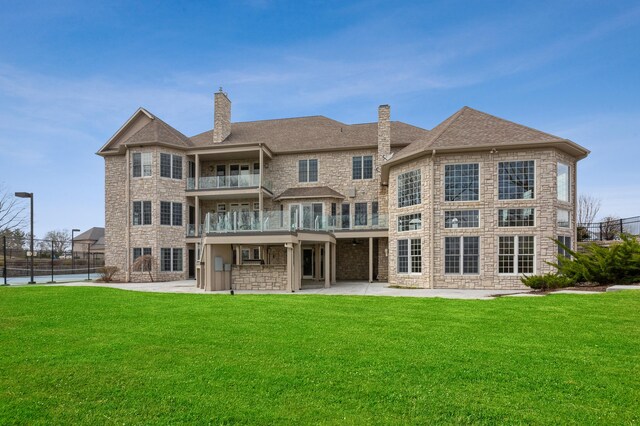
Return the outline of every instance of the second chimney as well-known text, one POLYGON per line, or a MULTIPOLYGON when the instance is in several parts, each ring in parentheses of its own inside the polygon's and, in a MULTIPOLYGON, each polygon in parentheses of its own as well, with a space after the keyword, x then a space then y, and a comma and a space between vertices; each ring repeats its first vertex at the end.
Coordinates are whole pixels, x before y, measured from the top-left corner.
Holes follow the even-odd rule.
POLYGON ((223 92, 221 87, 219 91, 214 94, 214 120, 213 139, 213 143, 219 143, 225 140, 231 134, 231 102, 225 92, 223 92))

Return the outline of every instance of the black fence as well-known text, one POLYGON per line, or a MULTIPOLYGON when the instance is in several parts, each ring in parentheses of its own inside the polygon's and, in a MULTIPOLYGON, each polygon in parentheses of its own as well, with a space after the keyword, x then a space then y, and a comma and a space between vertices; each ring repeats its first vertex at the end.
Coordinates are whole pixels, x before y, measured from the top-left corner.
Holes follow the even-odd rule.
POLYGON ((606 241, 619 240, 622 233, 631 235, 640 236, 640 216, 621 219, 611 219, 596 223, 577 224, 577 235, 578 241, 606 241))
POLYGON ((60 242, 53 240, 33 239, 33 253, 31 249, 31 241, 27 238, 19 239, 3 236, 0 239, 0 266, 2 274, 2 280, 0 284, 21 284, 33 282, 40 283, 78 281, 96 278, 100 268, 104 266, 104 253, 91 252, 91 244, 76 242, 73 246, 73 253, 69 242, 60 242))

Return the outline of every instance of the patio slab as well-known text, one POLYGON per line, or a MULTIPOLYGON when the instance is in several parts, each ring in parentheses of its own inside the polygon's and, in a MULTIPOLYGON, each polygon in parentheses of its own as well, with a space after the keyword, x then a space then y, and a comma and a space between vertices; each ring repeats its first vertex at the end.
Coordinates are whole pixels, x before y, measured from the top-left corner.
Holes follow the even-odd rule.
POLYGON ((615 286, 608 287, 606 291, 609 292, 627 290, 640 290, 640 285, 613 285, 615 286))

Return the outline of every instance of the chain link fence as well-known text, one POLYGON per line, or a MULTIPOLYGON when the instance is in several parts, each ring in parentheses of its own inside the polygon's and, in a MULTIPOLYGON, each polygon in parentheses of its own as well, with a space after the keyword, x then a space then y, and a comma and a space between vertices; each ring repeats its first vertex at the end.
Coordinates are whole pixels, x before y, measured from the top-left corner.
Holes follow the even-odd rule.
POLYGON ((99 270, 104 266, 104 253, 91 253, 91 244, 79 242, 74 243, 72 252, 70 243, 51 240, 33 239, 33 253, 30 248, 31 243, 29 238, 17 239, 3 235, 0 239, 1 248, 0 259, 0 266, 2 274, 2 284, 8 285, 13 284, 60 282, 91 280, 97 278, 99 270))

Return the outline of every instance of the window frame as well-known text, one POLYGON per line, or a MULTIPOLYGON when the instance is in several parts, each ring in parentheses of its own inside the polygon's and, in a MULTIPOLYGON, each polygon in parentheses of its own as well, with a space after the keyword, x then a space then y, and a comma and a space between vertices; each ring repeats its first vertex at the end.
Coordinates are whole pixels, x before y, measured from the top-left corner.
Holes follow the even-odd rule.
POLYGON ((480 261, 481 249, 481 238, 477 235, 456 235, 452 236, 444 236, 443 253, 443 274, 447 276, 477 276, 481 275, 481 265, 480 261), (472 256, 476 257, 477 272, 465 272, 465 257, 472 256), (465 244, 467 239, 475 239, 477 242, 477 254, 468 255, 465 244), (457 262, 458 272, 447 272, 447 258, 453 256, 457 256, 457 262), (447 254, 447 242, 458 240, 458 253, 454 255, 452 254, 447 254))
POLYGON ((443 183, 444 187, 443 192, 444 202, 450 203, 476 202, 480 201, 480 193, 481 171, 480 163, 476 162, 470 162, 468 163, 452 163, 444 165, 443 176, 443 183), (448 199, 447 194, 447 187, 448 189, 447 180, 447 169, 453 167, 455 168, 457 166, 476 166, 477 170, 477 180, 475 183, 476 188, 475 199, 448 199))
POLYGON ((444 229, 476 229, 480 227, 480 209, 453 209, 451 210, 444 210, 443 213, 444 229), (449 226, 447 225, 448 221, 452 222, 454 218, 458 219, 458 223, 475 223, 468 220, 464 221, 455 216, 449 219, 448 217, 448 213, 468 213, 470 212, 476 212, 477 222, 477 226, 462 226, 458 225, 457 227, 449 226))
POLYGON ((297 169, 298 173, 298 183, 317 183, 319 180, 319 160, 316 158, 310 158, 306 159, 298 159, 298 165, 297 169), (311 162, 315 162, 315 180, 311 180, 311 162), (305 164, 305 170, 304 172, 305 176, 305 180, 302 180, 303 174, 302 168, 302 164, 305 164))
POLYGON ((420 230, 422 229, 422 212, 415 212, 413 213, 409 213, 397 216, 396 225, 397 232, 408 232, 420 230), (411 229, 411 222, 416 219, 420 219, 420 226, 415 228, 416 229, 411 229), (407 229, 404 229, 405 220, 406 222, 407 229))
POLYGON ((422 238, 403 238, 397 240, 397 248, 396 271, 397 275, 422 275, 422 238), (406 257, 407 261, 407 272, 401 272, 401 261, 405 256, 400 256, 400 250, 401 242, 407 242, 407 253, 406 257), (421 246, 419 248, 420 254, 416 255, 413 253, 415 241, 421 246), (419 271, 414 271, 415 259, 418 259, 419 271))
POLYGON ((183 226, 184 218, 183 203, 181 202, 160 201, 160 226, 170 226, 179 227, 183 226), (176 224, 176 207, 179 205, 180 217, 180 222, 176 224), (163 208, 167 206, 168 204, 168 223, 165 223, 166 213, 163 208))
MULTIPOLYGON (((536 200, 538 195, 537 186, 538 177, 537 174, 537 160, 533 159, 529 159, 523 160, 517 159, 519 160, 511 160, 499 161, 497 164, 497 196, 498 201, 507 201, 532 200, 536 200), (505 198, 501 197, 501 184, 500 186, 501 179, 500 175, 501 169, 501 165, 505 163, 520 163, 518 162, 525 163, 531 162, 533 165, 533 173, 532 198, 505 198)), ((522 193, 524 194, 526 191, 522 193)))
POLYGON ((354 227, 368 226, 368 202, 354 202, 354 227), (364 206, 364 212, 361 210, 364 206))
POLYGON ((153 225, 153 211, 151 201, 145 200, 138 200, 132 202, 131 219, 131 226, 149 226, 153 225), (136 205, 140 205, 139 218, 139 223, 136 223, 136 205), (147 217, 149 219, 147 224, 146 221, 147 217))
POLYGON ((361 155, 359 156, 352 156, 352 180, 372 180, 374 175, 373 172, 374 167, 373 160, 373 155, 361 155), (365 159, 370 159, 370 168, 365 167, 365 159), (356 168, 356 161, 360 162, 357 170, 356 168), (359 172, 359 177, 356 177, 356 170, 359 172), (366 176, 366 171, 370 172, 369 173, 369 177, 366 176))
POLYGON ((153 152, 133 152, 131 160, 131 177, 136 179, 141 178, 149 178, 153 176, 153 152), (136 157, 139 157, 140 166, 140 175, 136 177, 136 157), (145 174, 145 166, 147 167, 148 173, 149 174, 145 174), (148 164, 144 161, 148 159, 148 164))
POLYGON ((184 261, 183 257, 184 253, 183 248, 174 248, 162 247, 160 250, 160 272, 184 272, 184 261), (170 265, 169 269, 166 268, 166 263, 164 263, 168 261, 170 265), (166 258, 167 249, 170 257, 166 258), (179 264, 179 270, 176 264, 179 264))
MULTIPOLYGON (((517 208, 499 208, 497 214, 498 214, 497 221, 497 226, 500 228, 529 228, 536 227, 537 223, 536 218, 536 209, 533 207, 519 207, 517 208), (501 224, 502 216, 502 211, 506 211, 530 210, 532 211, 532 224, 528 225, 518 224, 515 225, 501 224)), ((522 218, 525 215, 521 215, 522 218)))
POLYGON ((558 228, 565 229, 570 229, 571 227, 571 212, 569 209, 561 208, 557 208, 556 211, 556 225, 558 228), (560 217, 560 212, 562 211, 567 213, 567 217, 566 226, 562 225, 561 226, 560 217))
POLYGON ((537 270, 537 255, 536 250, 537 246, 536 235, 499 235, 497 238, 497 267, 496 271, 499 276, 518 276, 527 274, 530 275, 535 275, 537 270), (521 254, 520 251, 520 239, 524 237, 531 238, 533 245, 532 255, 525 254, 521 256, 532 256, 532 262, 533 270, 529 272, 521 272, 519 266, 519 262, 521 254), (513 238, 513 255, 505 255, 501 254, 500 238, 513 238), (500 256, 513 256, 513 262, 512 264, 514 272, 500 272, 500 256))
POLYGON ((422 172, 420 168, 405 172, 398 175, 396 180, 397 196, 397 208, 404 208, 422 204, 422 172), (402 193, 405 191, 412 190, 417 188, 417 196, 413 196, 410 198, 402 193), (410 174, 415 174, 417 177, 417 187, 415 177, 413 181, 405 182, 401 185, 401 179, 407 179, 410 174), (409 185, 413 185, 413 188, 404 188, 409 185), (404 197, 404 201, 400 200, 404 197))
POLYGON ((571 203, 571 165, 567 163, 561 162, 563 161, 558 161, 556 171, 557 175, 556 177, 557 201, 564 203, 571 203), (560 198, 560 166, 566 166, 566 194, 567 200, 560 198))

